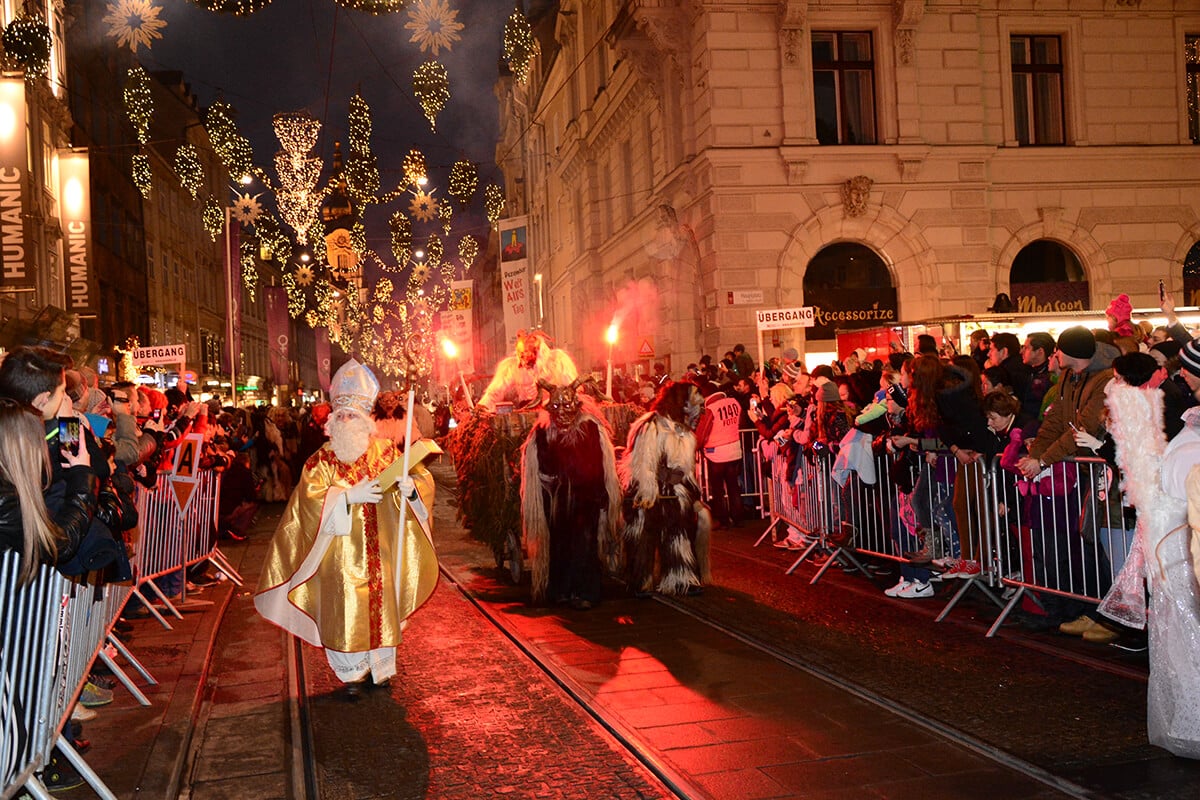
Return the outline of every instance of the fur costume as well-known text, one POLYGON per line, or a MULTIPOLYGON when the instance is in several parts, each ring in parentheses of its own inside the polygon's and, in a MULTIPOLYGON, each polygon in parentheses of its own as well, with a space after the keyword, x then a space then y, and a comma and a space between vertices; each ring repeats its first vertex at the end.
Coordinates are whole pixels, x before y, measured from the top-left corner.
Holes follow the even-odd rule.
POLYGON ((579 379, 560 387, 541 384, 550 394, 547 409, 542 410, 522 449, 521 507, 524 540, 532 565, 532 601, 570 602, 578 608, 588 608, 599 601, 603 566, 616 540, 621 494, 610 428, 593 399, 576 393, 579 379))
POLYGON ((477 405, 494 412, 499 403, 509 402, 518 407, 534 404, 540 397, 539 382, 554 386, 565 386, 578 378, 578 371, 571 357, 563 350, 549 347, 543 332, 533 331, 527 334, 523 332, 518 334, 515 354, 500 361, 495 374, 477 405))
POLYGON ((625 528, 623 533, 628 583, 633 593, 649 592, 653 579, 657 554, 660 576, 657 590, 664 594, 683 595, 696 590, 711 579, 709 561, 710 511, 701 500, 696 475, 696 438, 693 430, 704 403, 693 384, 679 382, 668 384, 661 390, 651 411, 637 420, 630 429, 627 448, 619 468, 625 492, 624 507, 625 528))

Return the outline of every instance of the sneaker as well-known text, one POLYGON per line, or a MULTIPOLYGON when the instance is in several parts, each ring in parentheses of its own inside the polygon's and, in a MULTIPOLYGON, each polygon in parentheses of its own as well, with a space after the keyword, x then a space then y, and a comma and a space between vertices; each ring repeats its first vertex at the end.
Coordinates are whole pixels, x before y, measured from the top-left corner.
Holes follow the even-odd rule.
POLYGON ((1077 636, 1081 636, 1097 627, 1100 627, 1096 621, 1087 615, 1082 615, 1076 619, 1063 623, 1058 626, 1059 632, 1068 635, 1077 636))
POLYGON ((84 779, 70 764, 65 758, 56 751, 51 754, 48 764, 42 774, 42 781, 47 790, 54 791, 64 791, 84 785, 84 779))
POLYGON ((930 562, 931 566, 940 569, 945 570, 954 564, 958 559, 948 556, 934 559, 930 562))
POLYGON ((894 597, 906 599, 917 599, 934 597, 935 591, 931 584, 927 582, 914 581, 899 591, 894 597))
POLYGON ((890 588, 885 590, 884 594, 889 597, 897 597, 899 592, 907 588, 912 583, 907 579, 901 578, 898 583, 890 588))
POLYGON ((97 712, 86 707, 81 704, 77 703, 73 706, 70 718, 74 721, 84 722, 94 719, 98 716, 97 712))
POLYGON ((117 679, 111 675, 100 675, 93 673, 88 676, 89 682, 102 689, 111 690, 115 689, 118 684, 117 679))
POLYGON ((109 704, 113 702, 113 691, 102 688, 89 681, 85 685, 80 696, 79 703, 86 708, 93 708, 109 704))
POLYGON ((981 574, 981 566, 978 561, 961 559, 956 559, 946 569, 942 574, 942 578, 949 579, 957 578, 964 579, 975 577, 981 574))

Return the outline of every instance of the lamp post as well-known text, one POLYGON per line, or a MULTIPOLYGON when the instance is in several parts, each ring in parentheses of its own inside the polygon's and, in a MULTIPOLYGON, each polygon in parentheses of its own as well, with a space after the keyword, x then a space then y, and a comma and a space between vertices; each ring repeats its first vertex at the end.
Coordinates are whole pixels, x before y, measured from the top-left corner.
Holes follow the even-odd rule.
POLYGON ((608 352, 606 382, 606 396, 612 400, 612 382, 613 362, 612 357, 613 351, 613 347, 617 339, 618 329, 615 320, 607 329, 605 337, 608 344, 608 352))
POLYGON ((537 319, 536 328, 543 328, 544 315, 543 310, 543 278, 541 272, 534 274, 533 279, 535 283, 537 292, 537 319))
POLYGON ((458 347, 448 338, 443 338, 442 343, 442 349, 448 359, 455 363, 455 367, 466 398, 469 404, 469 407, 473 409, 475 406, 471 393, 461 369, 457 368, 458 347))
POLYGON ((228 288, 228 303, 227 336, 229 349, 230 387, 231 405, 237 409, 236 361, 237 357, 237 346, 235 342, 235 317, 240 315, 240 304, 239 300, 241 282, 240 269, 240 252, 234 252, 232 241, 231 220, 232 207, 226 204, 224 212, 225 251, 227 263, 226 273, 228 288))

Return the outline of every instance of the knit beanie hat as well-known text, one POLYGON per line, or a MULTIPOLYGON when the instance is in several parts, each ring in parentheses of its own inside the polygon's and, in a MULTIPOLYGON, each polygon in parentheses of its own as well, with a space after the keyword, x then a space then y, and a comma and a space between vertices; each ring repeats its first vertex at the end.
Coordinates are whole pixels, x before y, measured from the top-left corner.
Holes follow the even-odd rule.
MULTIPOLYGON (((832 381, 829 381, 821 385, 819 399, 824 402, 829 403, 837 402, 841 400, 838 384, 832 381)), ((1197 358, 1198 374, 1200 374, 1200 354, 1197 358)))
POLYGON ((1122 293, 1110 302, 1106 310, 1106 314, 1110 315, 1115 319, 1117 323, 1130 320, 1132 312, 1132 307, 1131 302, 1127 294, 1122 293))
POLYGON ((1189 372, 1195 377, 1200 377, 1200 342, 1194 339, 1185 344, 1180 351, 1179 355, 1181 368, 1189 372))
POLYGON ((783 379, 789 384, 793 383, 801 373, 800 364, 795 361, 786 361, 782 367, 783 379))
POLYGON ((799 360, 799 353, 795 347, 788 347, 782 353, 783 359, 787 362, 794 362, 799 360))
POLYGON ((1072 326, 1061 333, 1057 342, 1057 348, 1069 357, 1081 359, 1090 359, 1094 356, 1096 348, 1096 340, 1094 334, 1088 329, 1082 326, 1072 326))

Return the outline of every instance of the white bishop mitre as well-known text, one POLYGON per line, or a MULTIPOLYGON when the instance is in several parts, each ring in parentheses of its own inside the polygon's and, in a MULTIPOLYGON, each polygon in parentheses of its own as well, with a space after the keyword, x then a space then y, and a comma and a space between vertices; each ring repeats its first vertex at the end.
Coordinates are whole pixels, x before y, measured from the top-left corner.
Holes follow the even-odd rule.
POLYGON ((331 382, 331 402, 334 411, 344 408, 355 410, 369 417, 373 410, 380 387, 379 383, 369 368, 354 359, 350 359, 337 370, 331 382))

